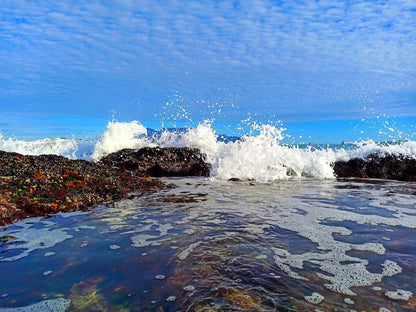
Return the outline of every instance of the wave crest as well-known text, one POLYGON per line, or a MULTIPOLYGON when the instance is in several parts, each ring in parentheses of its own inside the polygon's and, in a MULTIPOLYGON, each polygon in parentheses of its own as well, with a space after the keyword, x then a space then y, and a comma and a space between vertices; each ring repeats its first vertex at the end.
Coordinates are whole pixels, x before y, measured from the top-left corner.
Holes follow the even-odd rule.
POLYGON ((341 145, 329 145, 324 147, 314 146, 293 146, 282 144, 285 129, 269 125, 253 126, 253 134, 243 136, 238 139, 230 140, 225 140, 218 136, 215 131, 209 123, 203 123, 194 128, 178 129, 166 129, 159 131, 148 130, 136 120, 128 123, 118 122, 109 122, 105 131, 97 141, 83 141, 72 139, 61 139, 57 138, 32 141, 23 141, 15 139, 5 139, 0 133, 0 149, 7 151, 33 155, 46 154, 57 154, 72 158, 82 158, 97 161, 107 154, 126 148, 138 149, 144 147, 189 147, 198 148, 207 155, 207 161, 212 164, 211 177, 222 179, 236 178, 243 179, 253 179, 264 182, 300 177, 323 179, 334 177, 332 165, 335 161, 342 160, 346 161, 356 157, 363 158, 372 153, 402 155, 416 159, 416 141, 410 141, 395 143, 378 143, 370 141, 341 145))

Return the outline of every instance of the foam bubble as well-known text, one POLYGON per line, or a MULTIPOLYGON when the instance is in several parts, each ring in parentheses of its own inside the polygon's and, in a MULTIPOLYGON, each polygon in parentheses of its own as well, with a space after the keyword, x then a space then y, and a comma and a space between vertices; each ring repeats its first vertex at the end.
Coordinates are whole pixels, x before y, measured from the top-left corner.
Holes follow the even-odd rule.
POLYGON ((169 296, 166 300, 166 302, 174 302, 176 300, 176 296, 169 296))
POLYGON ((181 251, 178 255, 178 258, 181 260, 185 260, 194 249, 199 246, 202 242, 197 242, 188 246, 185 250, 181 251))
POLYGON ((62 298, 57 298, 59 299, 55 299, 42 301, 38 303, 23 307, 11 308, 0 308, 0 312, 62 312, 67 311, 71 302, 71 300, 62 298))
POLYGON ((132 237, 131 238, 132 243, 131 246, 139 248, 147 246, 157 246, 161 244, 164 236, 168 235, 169 230, 173 229, 173 226, 169 223, 161 224, 157 221, 152 219, 148 219, 143 222, 149 223, 136 231, 141 232, 146 232, 151 230, 154 231, 158 231, 160 235, 143 234, 139 234, 132 237), (156 226, 156 229, 152 229, 152 228, 156 226))
POLYGON ((385 293, 386 296, 391 299, 398 300, 409 300, 412 296, 412 292, 400 289, 399 289, 395 291, 389 291, 385 293))
POLYGON ((325 297, 320 294, 316 292, 313 292, 312 295, 304 297, 306 301, 307 301, 313 304, 318 304, 322 302, 325 298, 325 297))
POLYGON ((154 239, 158 237, 158 236, 151 235, 145 234, 141 234, 131 237, 132 244, 131 245, 138 248, 139 248, 147 246, 152 245, 153 241, 149 241, 152 239, 154 239))
POLYGON ((191 285, 186 285, 188 286, 183 287, 183 290, 187 292, 193 292, 195 291, 195 287, 191 285))

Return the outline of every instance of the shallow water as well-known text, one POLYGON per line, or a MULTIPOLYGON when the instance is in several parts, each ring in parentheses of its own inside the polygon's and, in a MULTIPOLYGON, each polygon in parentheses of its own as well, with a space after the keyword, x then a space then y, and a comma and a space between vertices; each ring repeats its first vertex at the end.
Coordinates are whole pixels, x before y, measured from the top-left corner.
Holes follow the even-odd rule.
MULTIPOLYGON (((352 311, 416 311, 416 249, 413 238, 416 232, 416 184, 375 180, 371 182, 297 179, 267 184, 198 179, 169 179, 177 188, 144 197, 99 207, 87 213, 60 214, 47 219, 39 218, 29 219, 10 226, 1 234, 0 257, 0 307, 7 308, 23 307, 51 300, 64 311, 69 303, 59 298, 71 300, 68 311, 352 311)), ((51 311, 42 306, 39 310, 51 311)))

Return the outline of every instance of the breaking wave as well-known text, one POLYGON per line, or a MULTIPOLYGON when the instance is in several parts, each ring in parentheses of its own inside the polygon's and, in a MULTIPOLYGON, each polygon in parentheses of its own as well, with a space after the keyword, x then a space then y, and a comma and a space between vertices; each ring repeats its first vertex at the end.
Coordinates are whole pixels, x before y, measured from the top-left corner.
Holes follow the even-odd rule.
POLYGON ((372 153, 383 154, 387 153, 416 158, 416 141, 410 141, 391 143, 380 143, 369 141, 339 145, 327 145, 323 146, 311 145, 292 145, 282 144, 285 129, 270 125, 261 125, 253 126, 253 134, 243 136, 231 140, 226 137, 218 135, 209 123, 203 123, 194 128, 180 129, 167 129, 156 131, 148 129, 136 121, 126 123, 120 122, 109 122, 106 129, 100 138, 95 141, 88 141, 71 139, 51 138, 34 141, 24 141, 10 138, 6 139, 0 133, 0 150, 32 155, 47 154, 56 154, 65 156, 73 159, 80 158, 96 161, 108 154, 126 148, 137 148, 158 146, 165 147, 193 147, 198 148, 207 155, 207 159, 212 165, 211 176, 220 179, 228 179, 233 177, 243 179, 253 179, 263 182, 286 179, 293 177, 305 177, 323 179, 334 177, 332 165, 336 160, 346 160, 357 157, 363 158, 372 153))

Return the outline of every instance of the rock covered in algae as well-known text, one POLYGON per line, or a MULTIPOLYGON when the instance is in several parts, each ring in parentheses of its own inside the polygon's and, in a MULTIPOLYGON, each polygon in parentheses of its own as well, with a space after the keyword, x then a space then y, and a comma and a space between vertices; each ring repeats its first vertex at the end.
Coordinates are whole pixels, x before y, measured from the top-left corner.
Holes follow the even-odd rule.
POLYGON ((151 192, 166 187, 159 179, 145 179, 125 170, 83 160, 71 160, 61 156, 53 155, 27 156, 16 153, 11 153, 0 151, 0 226, 8 224, 28 217, 43 216, 53 213, 81 210, 102 203, 121 199, 133 192, 140 194, 151 192))
POLYGON ((92 312, 104 312, 108 311, 106 303, 104 297, 100 294, 99 294, 98 290, 94 284, 88 284, 78 283, 73 286, 70 291, 71 300, 70 311, 77 312, 89 311, 92 312))

